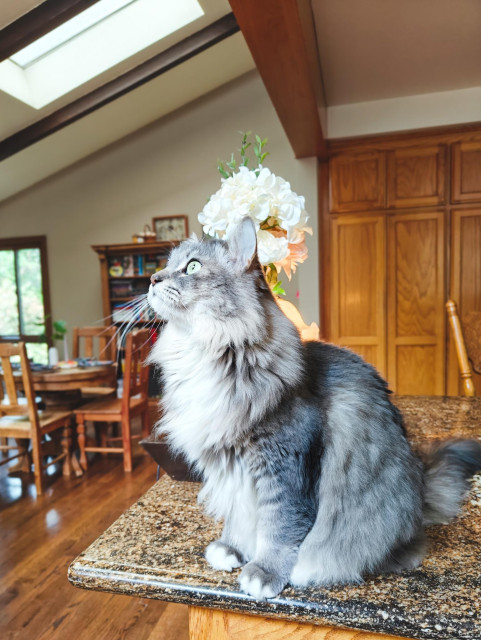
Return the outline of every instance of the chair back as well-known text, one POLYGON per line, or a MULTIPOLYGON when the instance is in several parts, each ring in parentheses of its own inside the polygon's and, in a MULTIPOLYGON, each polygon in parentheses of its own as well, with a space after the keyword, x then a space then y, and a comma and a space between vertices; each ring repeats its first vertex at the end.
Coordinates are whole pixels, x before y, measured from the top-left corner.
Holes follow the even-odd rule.
POLYGON ((473 369, 476 373, 481 374, 481 312, 472 310, 462 317, 462 325, 466 348, 469 360, 473 369))
POLYGON ((95 358, 99 360, 107 360, 116 361, 117 346, 115 336, 117 331, 117 327, 74 327, 73 332, 73 347, 72 351, 74 359, 80 357, 91 358, 95 358))
POLYGON ((0 360, 5 384, 6 396, 1 408, 0 413, 8 415, 28 415, 33 428, 38 429, 39 425, 30 367, 24 343, 20 342, 16 344, 10 343, 0 343, 0 360), (22 385, 25 395, 28 404, 20 404, 18 397, 18 390, 13 371, 11 358, 19 356, 20 360, 22 385), (4 402, 8 398, 8 403, 4 402))
POLYGON ((130 398, 139 394, 143 400, 147 401, 148 393, 148 387, 149 365, 145 364, 149 351, 149 338, 150 334, 148 329, 142 329, 127 334, 125 350, 125 358, 123 382, 123 389, 122 412, 128 412, 130 398))
POLYGON ((470 397, 476 396, 472 375, 461 324, 459 318, 456 304, 453 300, 449 300, 446 304, 446 308, 456 350, 459 368, 463 386, 464 394, 470 397))

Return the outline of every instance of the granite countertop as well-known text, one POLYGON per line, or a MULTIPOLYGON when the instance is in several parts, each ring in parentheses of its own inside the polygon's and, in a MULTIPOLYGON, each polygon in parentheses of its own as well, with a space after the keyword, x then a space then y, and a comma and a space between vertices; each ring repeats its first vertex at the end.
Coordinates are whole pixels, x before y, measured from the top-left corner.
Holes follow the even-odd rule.
MULTIPOLYGON (((362 585, 333 588, 286 589, 276 598, 260 602, 238 590, 237 583, 238 570, 231 573, 215 571, 208 566, 203 556, 206 545, 219 536, 221 528, 204 515, 196 500, 200 484, 174 481, 165 475, 83 553, 69 567, 69 580, 77 587, 146 597, 324 625, 371 631, 412 638, 446 640, 481 640, 479 612, 481 600, 481 475, 473 479, 471 493, 460 517, 450 525, 429 527, 430 550, 421 568, 399 575, 368 578, 362 585)), ((414 442, 450 437, 481 437, 481 398, 399 397, 393 398, 404 413, 408 432, 414 442)))

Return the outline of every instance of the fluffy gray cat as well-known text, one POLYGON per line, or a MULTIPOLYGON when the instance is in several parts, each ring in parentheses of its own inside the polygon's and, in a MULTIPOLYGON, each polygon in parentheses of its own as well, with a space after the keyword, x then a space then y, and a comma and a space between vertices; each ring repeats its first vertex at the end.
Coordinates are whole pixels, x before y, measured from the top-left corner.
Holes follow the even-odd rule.
POLYGON ((481 445, 475 441, 450 441, 431 451, 423 463, 412 451, 405 435, 401 413, 390 401, 387 386, 372 366, 350 351, 322 342, 302 343, 294 326, 281 312, 266 283, 257 257, 255 228, 249 218, 242 219, 229 241, 189 239, 172 251, 166 268, 153 276, 147 300, 158 315, 168 321, 153 350, 150 361, 161 366, 164 384, 163 416, 156 430, 166 434, 174 451, 181 454, 202 474, 204 485, 199 496, 210 515, 225 522, 222 537, 207 547, 206 560, 216 569, 228 571, 243 566, 239 579, 241 590, 258 598, 275 597, 288 583, 298 586, 359 582, 368 573, 399 571, 417 567, 425 554, 424 525, 448 521, 457 514, 469 485, 468 478, 481 467, 481 445))

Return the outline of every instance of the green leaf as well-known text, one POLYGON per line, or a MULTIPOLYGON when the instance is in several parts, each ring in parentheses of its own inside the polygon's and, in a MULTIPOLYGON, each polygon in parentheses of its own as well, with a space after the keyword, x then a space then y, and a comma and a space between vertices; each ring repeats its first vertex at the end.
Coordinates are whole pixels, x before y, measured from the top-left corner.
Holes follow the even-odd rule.
POLYGON ((67 324, 65 321, 59 320, 61 321, 57 321, 53 322, 53 333, 52 338, 55 340, 62 340, 65 335, 66 335, 67 331, 67 324))
POLYGON ((221 175, 222 177, 227 179, 228 178, 230 174, 225 170, 223 163, 219 163, 217 167, 218 171, 221 175))
POLYGON ((282 295, 282 296, 286 295, 286 293, 284 289, 282 287, 282 282, 280 281, 278 281, 272 289, 272 292, 276 295, 282 295))

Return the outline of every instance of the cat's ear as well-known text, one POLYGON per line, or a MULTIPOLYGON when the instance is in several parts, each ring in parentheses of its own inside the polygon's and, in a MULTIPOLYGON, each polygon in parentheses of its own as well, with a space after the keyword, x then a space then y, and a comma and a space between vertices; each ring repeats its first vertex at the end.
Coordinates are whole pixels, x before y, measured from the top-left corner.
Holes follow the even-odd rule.
POLYGON ((244 217, 236 226, 230 235, 228 243, 229 251, 239 270, 247 270, 251 264, 256 254, 257 244, 256 230, 254 223, 250 217, 244 217))

